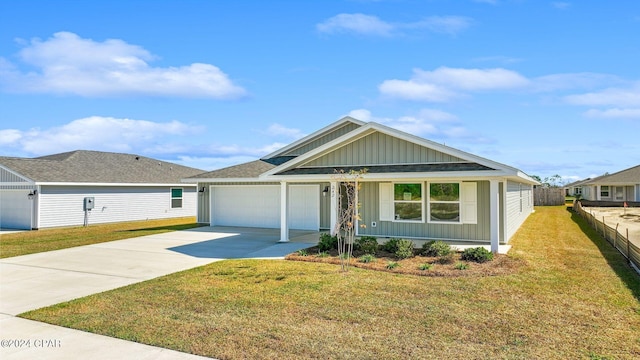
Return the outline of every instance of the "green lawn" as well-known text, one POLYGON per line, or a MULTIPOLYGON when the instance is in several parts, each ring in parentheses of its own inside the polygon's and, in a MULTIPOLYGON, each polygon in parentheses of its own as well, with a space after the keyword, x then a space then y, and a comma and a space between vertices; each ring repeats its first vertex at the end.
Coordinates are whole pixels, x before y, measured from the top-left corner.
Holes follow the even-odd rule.
POLYGON ((25 314, 23 317, 187 352, 223 359, 375 358, 404 359, 412 358, 459 359, 640 359, 640 278, 611 247, 590 230, 583 220, 560 206, 537 208, 514 238, 511 254, 527 264, 511 275, 451 278, 402 275, 352 268, 347 275, 340 274, 336 265, 287 261, 247 260, 228 260, 25 314))
POLYGON ((73 227, 46 229, 0 235, 0 258, 4 258, 67 248, 135 237, 191 228, 201 226, 196 223, 195 217, 130 222, 93 225, 86 227, 73 227))

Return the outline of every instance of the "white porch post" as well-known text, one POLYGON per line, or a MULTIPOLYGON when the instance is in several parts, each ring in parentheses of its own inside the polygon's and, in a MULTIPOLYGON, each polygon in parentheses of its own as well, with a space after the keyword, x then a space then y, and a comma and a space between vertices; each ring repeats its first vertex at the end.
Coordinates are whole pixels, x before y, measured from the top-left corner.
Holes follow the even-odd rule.
POLYGON ((281 217, 280 225, 281 229, 281 237, 279 242, 289 242, 289 235, 288 212, 288 191, 289 187, 286 181, 281 181, 280 199, 281 205, 280 209, 281 217))
POLYGON ((596 200, 601 200, 601 187, 602 186, 598 185, 595 187, 596 193, 596 200))
POLYGON ((330 234, 333 236, 336 232, 335 230, 338 216, 337 211, 338 195, 339 197, 338 188, 338 184, 335 180, 330 183, 330 190, 331 188, 330 194, 331 198, 330 199, 330 234))
POLYGON ((490 231, 491 253, 498 253, 499 245, 499 227, 500 223, 499 214, 499 184, 498 180, 490 180, 490 231))

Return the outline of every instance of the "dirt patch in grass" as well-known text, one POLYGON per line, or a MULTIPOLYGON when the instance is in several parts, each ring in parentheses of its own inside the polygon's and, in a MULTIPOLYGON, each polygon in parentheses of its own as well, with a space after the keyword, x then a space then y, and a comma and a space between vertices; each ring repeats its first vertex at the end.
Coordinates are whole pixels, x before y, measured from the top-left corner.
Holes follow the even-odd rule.
MULTIPOLYGON (((364 263, 359 259, 365 253, 355 250, 349 264, 354 267, 400 274, 441 277, 484 276, 507 275, 517 271, 526 263, 524 259, 502 254, 495 254, 493 260, 484 263, 480 263, 461 260, 461 253, 456 252, 445 262, 439 257, 416 256, 406 259, 397 259, 394 254, 382 251, 378 252, 374 261, 364 263), (399 266, 392 268, 388 267, 389 262, 395 262, 399 266), (425 264, 430 264, 428 269, 420 269, 425 264), (465 264, 466 268, 460 269, 459 264, 465 264)), ((327 256, 318 255, 318 247, 312 247, 305 250, 309 255, 303 256, 298 252, 287 255, 286 260, 335 264, 339 265, 340 261, 337 250, 333 250, 327 253, 327 256)))

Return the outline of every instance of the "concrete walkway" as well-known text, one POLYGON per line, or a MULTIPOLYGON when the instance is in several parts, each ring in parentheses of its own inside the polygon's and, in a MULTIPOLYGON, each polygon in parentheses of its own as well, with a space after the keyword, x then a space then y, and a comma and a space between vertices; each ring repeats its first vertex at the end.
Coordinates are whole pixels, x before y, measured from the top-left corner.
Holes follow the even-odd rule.
POLYGON ((287 254, 316 243, 318 238, 317 233, 306 231, 291 231, 292 242, 278 244, 279 230, 265 229, 203 227, 183 231, 179 231, 9 258, 0 260, 0 341, 0 359, 67 359, 71 358, 114 359, 197 359, 201 357, 41 323, 15 317, 20 313, 124 286, 229 258, 281 258, 287 254))

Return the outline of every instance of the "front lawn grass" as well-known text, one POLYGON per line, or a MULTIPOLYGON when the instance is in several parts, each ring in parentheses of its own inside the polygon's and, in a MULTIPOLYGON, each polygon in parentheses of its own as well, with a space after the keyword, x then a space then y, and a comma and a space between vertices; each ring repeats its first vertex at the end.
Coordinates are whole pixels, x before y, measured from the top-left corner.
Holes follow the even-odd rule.
POLYGON ((624 259, 595 234, 578 216, 560 206, 537 208, 512 240, 511 256, 524 259, 525 265, 510 275, 450 278, 404 275, 353 268, 346 274, 339 273, 337 265, 290 261, 228 260, 24 314, 27 318, 191 353, 223 359, 375 358, 404 359, 410 358, 533 359, 636 359, 640 357, 640 276, 627 266, 624 259))
POLYGON ((0 258, 4 258, 35 253, 98 243, 166 232, 186 229, 200 226, 194 217, 179 218, 116 223, 91 225, 86 227, 72 227, 45 229, 5 234, 0 235, 0 258))

